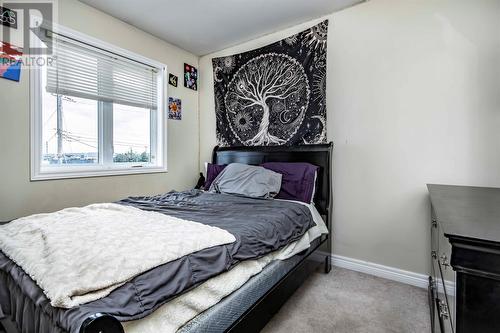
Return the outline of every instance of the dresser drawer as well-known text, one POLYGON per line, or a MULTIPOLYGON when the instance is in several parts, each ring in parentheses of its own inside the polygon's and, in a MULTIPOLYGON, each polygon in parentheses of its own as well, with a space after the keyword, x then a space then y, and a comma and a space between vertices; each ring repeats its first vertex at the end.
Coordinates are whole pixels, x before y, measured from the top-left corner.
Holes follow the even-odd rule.
POLYGON ((454 290, 447 290, 451 287, 445 281, 453 281, 455 275, 450 265, 451 250, 451 246, 445 236, 442 228, 437 220, 433 218, 431 224, 431 267, 433 296, 431 307, 432 305, 433 327, 433 332, 454 332, 455 309, 454 294, 454 290))
POLYGON ((428 186, 431 202, 431 213, 437 224, 433 232, 432 249, 432 272, 434 281, 429 285, 439 290, 433 291, 434 297, 431 304, 433 323, 433 332, 448 331, 459 333, 500 333, 500 188, 486 187, 457 186, 430 184, 428 186), (436 312, 447 312, 450 320, 446 321, 446 315, 438 316, 436 312), (443 281, 456 282, 447 288, 443 281), (444 287, 438 289, 435 285, 444 287), (446 235, 444 241, 442 235, 446 235), (443 305, 447 305, 447 310, 443 305))
POLYGON ((441 225, 437 220, 433 218, 431 224, 431 255, 433 259, 433 270, 435 273, 434 277, 443 279, 441 280, 453 281, 455 275, 453 270, 450 264, 451 258, 451 245, 444 235, 443 229, 441 225))
POLYGON ((435 307, 436 319, 439 325, 439 332, 444 333, 452 333, 454 332, 451 319, 450 316, 449 309, 445 301, 444 301, 439 297, 435 299, 435 307))

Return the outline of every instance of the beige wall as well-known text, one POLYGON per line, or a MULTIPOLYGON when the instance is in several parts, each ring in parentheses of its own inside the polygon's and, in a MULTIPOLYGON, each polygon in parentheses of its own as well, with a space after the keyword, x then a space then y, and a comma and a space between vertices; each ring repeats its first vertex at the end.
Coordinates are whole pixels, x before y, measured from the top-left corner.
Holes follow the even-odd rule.
MULTIPOLYGON (((335 142, 334 171, 334 253, 421 273, 427 273, 429 236, 428 232, 429 206, 424 183, 430 182, 500 186, 500 157, 498 153, 500 138, 500 28, 500 3, 496 0, 372 0, 364 4, 328 16, 331 20, 328 55, 328 121, 329 139, 335 142)), ((23 71, 20 83, 0 79, 0 155, 5 162, 0 164, 0 221, 35 213, 51 211, 65 207, 119 199, 128 195, 160 193, 172 189, 185 189, 195 184, 197 172, 209 158, 215 142, 215 122, 211 57, 240 52, 268 44, 316 24, 317 20, 260 38, 199 59, 200 79, 200 96, 189 89, 169 87, 169 95, 180 97, 183 102, 183 120, 168 122, 169 173, 35 182, 29 182, 29 74, 23 71)), ((197 57, 74 0, 60 0, 59 20, 61 24, 167 64, 170 70, 181 78, 183 62, 198 65, 197 57)))
MULTIPOLYGON (((0 165, 0 221, 7 220, 34 213, 51 211, 70 206, 78 206, 90 203, 116 200, 130 195, 153 194, 164 192, 173 189, 184 189, 194 186, 197 178, 199 150, 198 143, 198 93, 185 88, 180 83, 178 88, 168 87, 168 95, 182 98, 183 108, 183 121, 168 121, 168 173, 139 175, 89 178, 34 182, 30 182, 29 119, 29 72, 23 69, 20 83, 0 79, 0 155, 3 161, 0 165)), ((169 71, 182 78, 184 61, 193 65, 198 65, 198 57, 171 45, 105 14, 74 0, 59 0, 59 23, 65 26, 166 64, 169 71)))
MULTIPOLYGON (((364 4, 331 15, 328 54, 328 138, 335 142, 334 165, 334 253, 425 274, 428 270, 429 244, 429 206, 425 184, 430 182, 488 186, 500 186, 500 2, 496 0, 372 0, 364 4)), ((200 58, 200 109, 200 166, 210 159, 210 152, 215 143, 215 122, 211 58, 240 52, 265 45, 302 30, 318 21, 314 21, 200 58)))

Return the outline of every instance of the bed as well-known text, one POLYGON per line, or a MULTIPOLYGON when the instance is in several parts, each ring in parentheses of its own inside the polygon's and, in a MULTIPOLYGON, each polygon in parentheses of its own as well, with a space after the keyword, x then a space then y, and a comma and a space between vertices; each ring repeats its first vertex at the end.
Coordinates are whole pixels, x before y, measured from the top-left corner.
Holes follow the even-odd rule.
MULTIPOLYGON (((331 244, 328 235, 324 235, 312 242, 308 249, 282 261, 277 260, 265 266, 262 272, 252 277, 242 286, 180 328, 179 332, 185 333, 198 332, 256 332, 263 328, 273 315, 301 284, 313 270, 323 263, 326 274, 331 270, 330 262, 331 244)), ((258 147, 214 148, 212 162, 218 164, 242 163, 252 165, 259 165, 265 162, 307 162, 318 166, 314 205, 326 223, 328 230, 331 230, 331 156, 332 144, 291 147, 258 147)), ((112 315, 108 313, 121 313, 106 308, 106 304, 101 304, 100 311, 83 312, 86 316, 79 326, 79 333, 118 333, 124 331, 120 315, 112 315)), ((19 308, 13 307, 9 313, 0 313, 2 322, 9 333, 27 321, 43 314, 48 307, 46 303, 29 302, 30 298, 26 297, 19 308)), ((142 200, 125 200, 122 204, 135 206, 145 210, 155 211, 163 209, 161 205, 154 204, 154 200, 142 200)), ((200 286, 195 280, 191 285, 185 286, 183 292, 189 292, 200 286)), ((185 214, 186 208, 181 203, 182 209, 174 210, 175 214, 185 214)), ((181 202, 195 202, 189 194, 185 194, 188 198, 181 202)), ((16 288, 14 281, 7 281, 12 291, 16 288)), ((205 278, 215 277, 222 271, 215 271, 205 278)), ((194 197, 209 200, 207 196, 194 194, 194 197)), ((222 266, 233 266, 233 262, 223 262, 222 266)), ((244 261, 246 252, 242 251, 240 261, 244 261)), ((151 306, 153 312, 161 306, 160 302, 158 306, 151 306)), ((286 205, 283 203, 275 202, 269 205, 286 205)), ((275 244, 276 248, 281 248, 284 244, 275 244)), ((178 295, 172 294, 173 298, 179 299, 178 295)), ((6 279, 1 274, 0 279, 6 279)), ((165 285, 158 285, 161 289, 165 285)), ((59 332, 66 332, 63 328, 59 332)))

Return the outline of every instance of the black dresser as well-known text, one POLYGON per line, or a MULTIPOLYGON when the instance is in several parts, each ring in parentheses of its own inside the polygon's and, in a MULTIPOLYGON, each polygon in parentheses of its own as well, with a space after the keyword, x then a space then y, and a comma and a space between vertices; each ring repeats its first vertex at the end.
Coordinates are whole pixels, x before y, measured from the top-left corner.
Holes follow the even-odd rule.
POLYGON ((428 185, 432 207, 431 238, 432 276, 429 277, 429 298, 433 332, 481 333, 500 332, 500 188, 488 188, 441 185, 428 185))

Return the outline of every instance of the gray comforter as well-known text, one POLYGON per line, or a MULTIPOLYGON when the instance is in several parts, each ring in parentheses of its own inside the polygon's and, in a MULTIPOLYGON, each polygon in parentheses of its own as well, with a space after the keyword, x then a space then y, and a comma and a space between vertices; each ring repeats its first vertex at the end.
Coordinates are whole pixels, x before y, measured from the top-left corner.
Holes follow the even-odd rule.
POLYGON ((24 332, 78 332, 83 321, 92 314, 101 312, 110 314, 122 321, 134 320, 144 317, 169 300, 208 279, 229 269, 240 261, 261 257, 300 238, 314 223, 309 210, 306 206, 296 203, 272 200, 255 199, 219 194, 206 193, 196 190, 184 192, 174 192, 151 197, 134 197, 123 200, 118 203, 157 212, 225 229, 236 237, 236 242, 229 244, 205 249, 158 267, 138 276, 110 294, 105 298, 70 309, 53 308, 41 289, 26 274, 0 251, 0 317, 13 317, 24 332))

